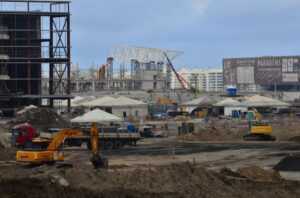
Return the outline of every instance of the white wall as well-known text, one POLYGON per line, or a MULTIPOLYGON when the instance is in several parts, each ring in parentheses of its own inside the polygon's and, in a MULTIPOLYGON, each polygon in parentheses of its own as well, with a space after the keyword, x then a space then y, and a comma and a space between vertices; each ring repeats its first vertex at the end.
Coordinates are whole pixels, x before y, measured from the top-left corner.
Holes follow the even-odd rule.
POLYGON ((248 110, 248 108, 246 107, 224 107, 224 115, 229 116, 233 115, 232 114, 233 109, 234 110, 239 110, 237 111, 241 110, 241 112, 247 112, 248 110))
POLYGON ((122 118, 123 116, 123 112, 126 112, 126 115, 129 116, 134 116, 136 115, 136 111, 138 111, 138 116, 142 116, 143 117, 148 115, 148 108, 145 104, 144 106, 128 106, 116 107, 112 107, 112 114, 116 115, 117 116, 122 118))

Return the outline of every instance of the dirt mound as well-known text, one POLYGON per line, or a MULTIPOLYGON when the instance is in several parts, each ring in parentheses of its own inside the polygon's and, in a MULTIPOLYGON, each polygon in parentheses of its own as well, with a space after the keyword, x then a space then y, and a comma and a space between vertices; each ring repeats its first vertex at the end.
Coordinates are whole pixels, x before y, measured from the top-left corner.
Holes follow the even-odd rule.
POLYGON ((300 142, 300 129, 299 131, 300 126, 299 122, 297 123, 293 123, 285 122, 287 123, 283 123, 280 125, 272 125, 272 135, 276 137, 276 140, 283 141, 291 141, 300 142))
POLYGON ((288 141, 297 142, 295 143, 300 143, 300 136, 295 136, 290 138, 289 137, 288 141))
POLYGON ((11 133, 3 133, 5 134, 0 134, 0 149, 2 145, 4 147, 7 148, 11 147, 11 133))
POLYGON ((50 109, 46 108, 32 108, 34 109, 29 109, 23 113, 17 115, 12 124, 28 123, 34 126, 35 126, 44 127, 42 126, 49 127, 66 127, 64 126, 68 125, 68 121, 50 109))
POLYGON ((240 173, 235 172, 228 168, 222 168, 219 173, 222 175, 227 176, 233 177, 246 178, 246 177, 239 174, 240 173))
POLYGON ((55 167, 48 167, 44 165, 36 168, 12 167, 0 168, 0 194, 6 197, 17 197, 21 195, 25 198, 30 197, 38 197, 42 198, 47 197, 75 197, 141 197, 145 198, 160 197, 241 197, 247 195, 247 197, 265 197, 269 198, 284 197, 300 197, 300 182, 292 181, 276 181, 271 183, 262 181, 259 182, 245 178, 228 177, 202 168, 193 166, 188 162, 183 164, 174 164, 158 167, 152 167, 147 170, 142 170, 138 169, 131 171, 113 171, 95 170, 91 168, 70 168, 62 169, 55 167))
POLYGON ((300 171, 300 157, 298 156, 289 156, 284 158, 279 162, 279 163, 275 165, 273 169, 280 171, 300 171))
POLYGON ((2 148, 0 143, 0 161, 12 161, 16 160, 16 156, 17 150, 14 148, 4 148, 4 145, 2 148))
POLYGON ((243 136, 248 133, 248 130, 246 129, 241 129, 237 131, 234 131, 229 129, 225 127, 207 127, 195 132, 194 132, 187 134, 182 137, 181 138, 185 140, 196 141, 194 140, 201 141, 241 141, 243 140, 243 136))
POLYGON ((240 168, 235 172, 238 173, 240 175, 244 176, 248 178, 263 181, 278 181, 283 180, 283 179, 279 173, 278 171, 272 170, 265 170, 257 166, 251 166, 247 167, 240 168))

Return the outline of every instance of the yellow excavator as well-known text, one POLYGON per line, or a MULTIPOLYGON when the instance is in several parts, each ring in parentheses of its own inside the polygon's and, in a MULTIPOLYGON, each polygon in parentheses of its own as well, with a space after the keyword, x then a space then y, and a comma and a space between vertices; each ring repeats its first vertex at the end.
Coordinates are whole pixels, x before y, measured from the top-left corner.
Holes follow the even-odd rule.
MULTIPOLYGON (((52 140, 44 139, 32 139, 32 148, 27 148, 21 151, 17 151, 17 156, 16 158, 18 162, 24 162, 36 164, 41 163, 46 163, 50 165, 55 163, 57 161, 63 161, 64 157, 62 151, 62 147, 64 142, 67 138, 86 135, 86 133, 80 130, 72 129, 62 129, 56 134, 52 140)), ((108 160, 98 154, 98 126, 94 123, 92 128, 90 129, 89 133, 91 144, 92 151, 93 155, 91 159, 90 159, 93 165, 96 169, 101 168, 107 169, 108 165, 108 160)))
POLYGON ((274 136, 270 135, 272 132, 272 127, 270 126, 266 123, 262 123, 261 116, 259 112, 258 112, 256 108, 253 108, 252 111, 252 118, 249 119, 249 128, 250 134, 245 135, 243 138, 246 141, 275 141, 276 139, 274 136))

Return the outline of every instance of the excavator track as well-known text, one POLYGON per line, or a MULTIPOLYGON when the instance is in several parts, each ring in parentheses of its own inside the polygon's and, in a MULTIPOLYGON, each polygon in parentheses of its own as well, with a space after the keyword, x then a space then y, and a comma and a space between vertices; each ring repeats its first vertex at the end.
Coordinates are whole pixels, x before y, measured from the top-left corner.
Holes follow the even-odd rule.
POLYGON ((275 137, 267 134, 256 134, 252 133, 247 135, 246 135, 243 137, 244 141, 275 141, 276 139, 275 137))

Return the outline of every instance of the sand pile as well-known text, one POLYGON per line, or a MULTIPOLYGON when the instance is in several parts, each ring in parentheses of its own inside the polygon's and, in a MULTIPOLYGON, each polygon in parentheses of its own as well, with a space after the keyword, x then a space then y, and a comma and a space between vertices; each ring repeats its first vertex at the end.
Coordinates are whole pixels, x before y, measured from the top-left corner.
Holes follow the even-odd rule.
POLYGON ((240 168, 235 172, 242 176, 244 176, 248 178, 263 181, 278 181, 283 180, 283 179, 279 173, 278 171, 272 170, 265 170, 257 166, 250 166, 246 167, 240 168))
POLYGON ((12 124, 16 125, 17 124, 24 123, 28 123, 34 126, 38 126, 43 127, 43 126, 52 127, 64 127, 68 125, 68 121, 66 120, 50 109, 46 108, 31 108, 33 109, 29 109, 23 113, 17 115, 12 124))
POLYGON ((12 167, 5 167, 0 169, 0 194, 6 197, 17 197, 21 195, 25 198, 29 197, 33 198, 38 197, 42 198, 47 197, 71 197, 75 198, 80 197, 141 197, 145 198, 160 197, 241 197, 247 195, 247 197, 265 197, 269 198, 284 197, 300 197, 300 182, 292 181, 281 181, 269 182, 250 180, 246 178, 242 178, 228 177, 218 173, 212 172, 202 168, 193 166, 188 162, 183 164, 174 164, 158 167, 152 167, 147 170, 142 170, 138 169, 131 171, 113 171, 95 170, 91 168, 62 168, 41 166, 36 168, 12 167))

